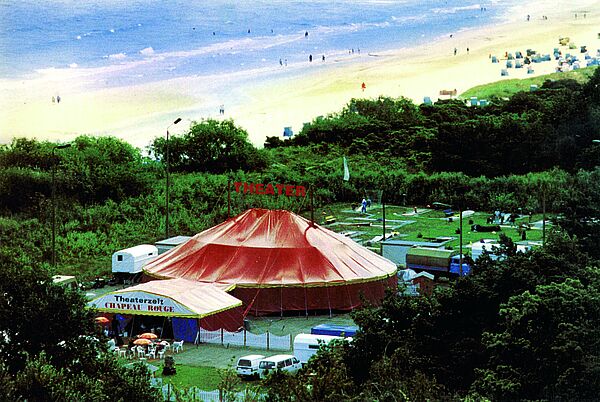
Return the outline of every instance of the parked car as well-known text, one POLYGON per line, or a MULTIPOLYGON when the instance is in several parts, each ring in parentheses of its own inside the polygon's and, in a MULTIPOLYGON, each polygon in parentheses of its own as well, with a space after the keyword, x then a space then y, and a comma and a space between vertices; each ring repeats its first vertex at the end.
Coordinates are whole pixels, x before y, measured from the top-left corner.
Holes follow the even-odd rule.
POLYGON ((264 359, 260 361, 259 366, 259 374, 260 378, 264 378, 268 375, 270 371, 275 370, 280 370, 291 374, 295 374, 301 368, 301 364, 299 359, 292 355, 276 355, 264 359))
POLYGON ((261 360, 265 359, 265 356, 261 355, 248 355, 239 358, 237 362, 236 367, 237 375, 242 378, 255 378, 259 377, 259 364, 261 360))

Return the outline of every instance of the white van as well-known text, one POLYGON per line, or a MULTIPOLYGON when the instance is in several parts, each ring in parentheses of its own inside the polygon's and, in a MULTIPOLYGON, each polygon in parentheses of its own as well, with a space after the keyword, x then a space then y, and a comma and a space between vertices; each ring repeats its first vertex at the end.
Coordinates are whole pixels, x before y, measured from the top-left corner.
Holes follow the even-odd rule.
POLYGON ((301 367, 301 364, 298 358, 292 355, 276 355, 264 359, 260 361, 259 366, 259 374, 260 378, 265 378, 271 370, 280 370, 292 374, 296 373, 301 367))
POLYGON ((251 378, 259 376, 259 365, 260 361, 266 357, 262 355, 248 355, 239 358, 236 365, 236 370, 239 377, 246 378, 251 378))
POLYGON ((345 339, 341 337, 328 335, 323 335, 300 333, 294 339, 293 347, 294 349, 294 355, 297 356, 302 364, 306 364, 311 357, 316 354, 321 344, 327 345, 330 342, 335 339, 345 339))

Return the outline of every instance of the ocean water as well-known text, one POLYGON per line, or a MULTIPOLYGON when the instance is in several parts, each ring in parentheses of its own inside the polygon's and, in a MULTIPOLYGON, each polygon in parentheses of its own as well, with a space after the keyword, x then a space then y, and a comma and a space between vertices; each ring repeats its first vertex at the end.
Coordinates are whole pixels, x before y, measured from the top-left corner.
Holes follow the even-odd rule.
POLYGON ((343 60, 357 54, 375 54, 386 50, 407 47, 448 36, 459 31, 505 20, 511 8, 521 3, 515 0, 500 1, 386 0, 275 0, 232 1, 145 0, 3 0, 0 4, 0 79, 30 78, 50 69, 67 70, 76 73, 91 71, 102 77, 106 85, 117 86, 149 82, 184 76, 229 73, 276 66, 280 63, 294 65, 308 62, 309 55, 313 55, 313 63, 320 63, 323 55, 329 60, 343 60))

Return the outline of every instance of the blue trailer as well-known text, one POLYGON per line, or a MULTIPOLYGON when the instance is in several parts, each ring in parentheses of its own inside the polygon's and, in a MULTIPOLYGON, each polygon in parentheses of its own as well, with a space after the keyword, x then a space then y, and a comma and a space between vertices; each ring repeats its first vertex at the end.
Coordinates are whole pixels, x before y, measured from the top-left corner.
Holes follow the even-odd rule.
POLYGON ((349 326, 330 324, 321 324, 311 328, 311 334, 316 335, 325 335, 347 337, 353 337, 356 333, 359 327, 353 326, 349 326))

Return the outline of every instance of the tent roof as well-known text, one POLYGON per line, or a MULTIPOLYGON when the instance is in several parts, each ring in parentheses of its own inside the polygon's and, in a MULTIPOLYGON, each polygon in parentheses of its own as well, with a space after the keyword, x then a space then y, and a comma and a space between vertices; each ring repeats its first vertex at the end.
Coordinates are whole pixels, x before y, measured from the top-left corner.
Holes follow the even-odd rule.
POLYGON ((229 284, 234 284, 240 287, 327 286, 374 281, 394 275, 397 267, 394 263, 359 245, 349 238, 319 226, 296 214, 282 210, 251 209, 233 218, 198 234, 187 242, 163 254, 144 267, 144 272, 150 276, 158 278, 180 277, 196 281, 229 284))
POLYGON ((95 307, 99 312, 145 315, 150 315, 193 318, 203 318, 242 305, 241 301, 226 292, 230 287, 190 281, 183 279, 153 281, 108 293, 88 302, 88 307, 95 307))

